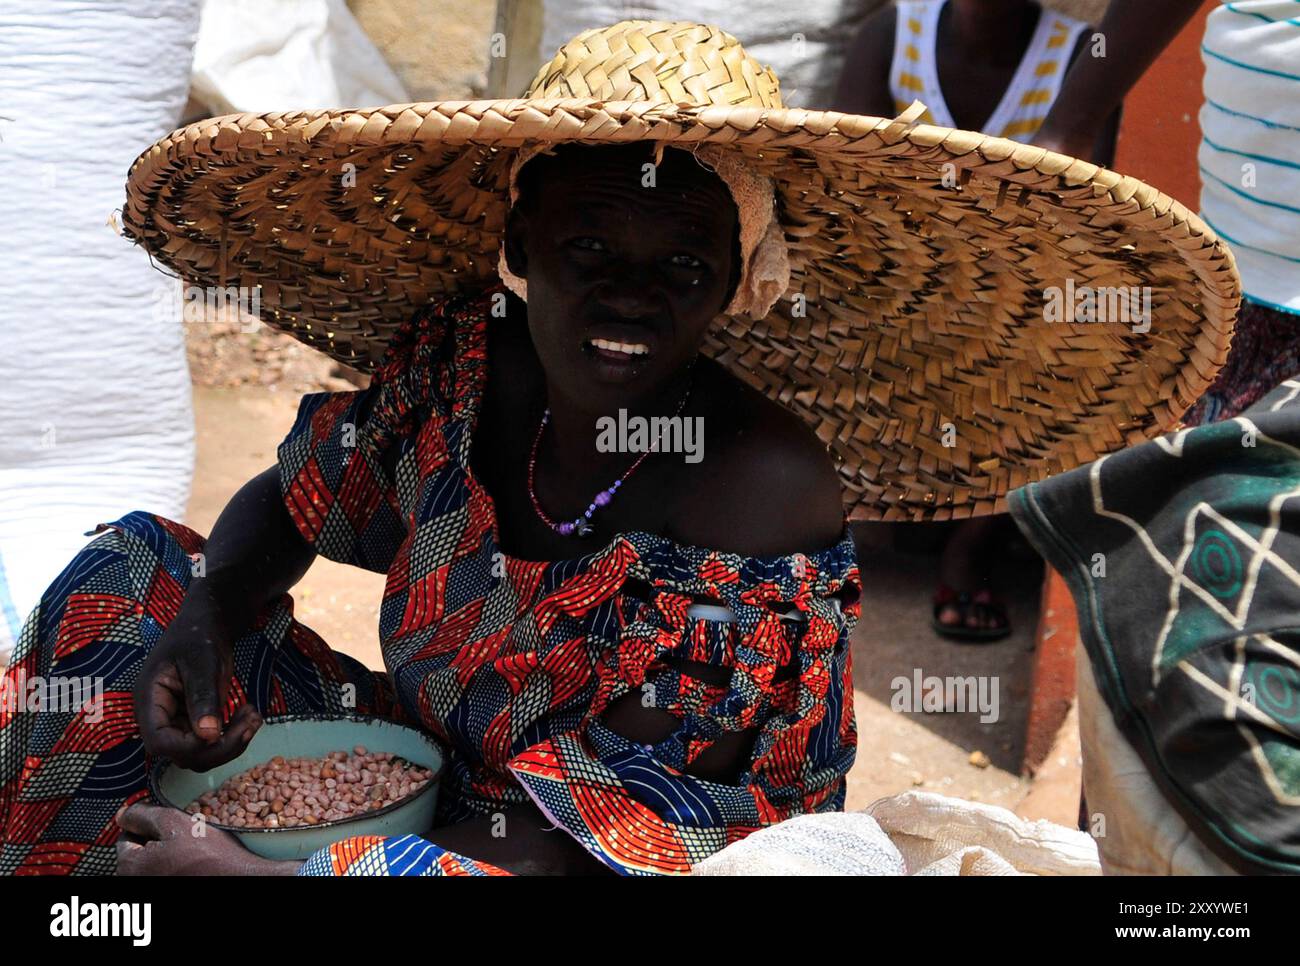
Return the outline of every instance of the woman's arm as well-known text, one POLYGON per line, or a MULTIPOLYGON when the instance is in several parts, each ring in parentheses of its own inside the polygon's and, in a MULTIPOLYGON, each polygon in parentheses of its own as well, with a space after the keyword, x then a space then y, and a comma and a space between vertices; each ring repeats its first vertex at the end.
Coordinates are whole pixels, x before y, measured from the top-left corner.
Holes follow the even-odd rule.
POLYGON ((191 583, 187 596, 215 602, 229 632, 236 638, 246 630, 256 613, 291 589, 308 570, 316 555, 314 549, 303 539, 289 515, 282 498, 279 467, 273 466, 249 481, 230 500, 216 522, 205 547, 206 573, 191 583))
POLYGON ((1087 48, 1073 63, 1048 116, 1034 141, 1037 145, 1076 157, 1089 157, 1108 120, 1120 106, 1127 93, 1202 5, 1202 0, 1112 0, 1096 32, 1105 40, 1105 57, 1096 56, 1087 48))
POLYGON ((896 112, 889 86, 889 71, 892 60, 897 10, 892 3, 887 3, 868 17, 848 49, 831 108, 841 112, 891 118, 896 112))
POLYGON ((307 570, 316 554, 299 535, 281 499, 278 468, 268 469, 241 488, 226 506, 215 525, 178 611, 147 658, 134 694, 136 720, 147 752, 196 770, 209 769, 239 756, 260 726, 260 717, 249 703, 240 707, 223 727, 222 712, 233 667, 233 647, 260 609, 291 588, 307 570))

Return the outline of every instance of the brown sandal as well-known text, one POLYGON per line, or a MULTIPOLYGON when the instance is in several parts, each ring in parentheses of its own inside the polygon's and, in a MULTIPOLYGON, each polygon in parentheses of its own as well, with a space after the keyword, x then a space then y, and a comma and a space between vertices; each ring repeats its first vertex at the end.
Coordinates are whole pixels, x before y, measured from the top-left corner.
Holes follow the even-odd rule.
POLYGON ((954 640, 988 642, 1004 638, 1012 632, 1004 604, 986 588, 973 593, 957 591, 942 582, 935 592, 932 605, 932 628, 940 635, 954 640), (967 616, 974 608, 982 608, 994 616, 994 625, 989 627, 970 627, 966 625, 967 616), (943 609, 950 606, 956 608, 961 615, 960 622, 955 624, 946 624, 940 621, 939 616, 943 609))

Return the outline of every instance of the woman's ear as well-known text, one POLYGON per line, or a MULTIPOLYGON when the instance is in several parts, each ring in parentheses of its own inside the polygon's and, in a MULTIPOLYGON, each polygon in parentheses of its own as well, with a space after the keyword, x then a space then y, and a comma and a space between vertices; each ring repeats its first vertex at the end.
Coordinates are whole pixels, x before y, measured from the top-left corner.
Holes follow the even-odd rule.
POLYGON ((505 229, 504 248, 507 268, 518 278, 526 280, 527 276, 526 242, 527 232, 527 219, 517 204, 509 209, 505 229))

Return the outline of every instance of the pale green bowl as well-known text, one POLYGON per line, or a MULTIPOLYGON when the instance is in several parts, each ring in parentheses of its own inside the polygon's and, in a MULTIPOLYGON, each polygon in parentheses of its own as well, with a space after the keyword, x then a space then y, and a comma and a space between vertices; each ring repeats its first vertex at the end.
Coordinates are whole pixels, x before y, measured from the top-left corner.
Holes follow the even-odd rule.
POLYGON ((230 831, 252 852, 270 859, 303 859, 327 845, 351 836, 423 834, 432 828, 445 755, 434 739, 416 729, 374 717, 293 715, 266 719, 241 757, 204 773, 194 772, 160 760, 150 772, 150 792, 161 804, 183 809, 206 792, 218 788, 227 778, 277 757, 317 757, 363 745, 370 751, 388 752, 433 771, 433 778, 416 794, 378 810, 347 819, 324 822, 314 826, 273 829, 241 829, 210 822, 212 826, 230 831))

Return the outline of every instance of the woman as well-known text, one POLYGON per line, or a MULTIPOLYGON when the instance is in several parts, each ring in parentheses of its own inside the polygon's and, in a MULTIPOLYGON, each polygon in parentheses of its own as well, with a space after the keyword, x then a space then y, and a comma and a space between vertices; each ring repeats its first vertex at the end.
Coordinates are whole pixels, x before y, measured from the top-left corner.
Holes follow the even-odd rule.
MULTIPOLYGON (((654 190, 641 187, 642 165, 653 158, 645 144, 607 148, 571 147, 530 163, 506 233, 506 260, 515 276, 528 282, 528 305, 509 299, 504 319, 489 326, 494 290, 419 321, 371 390, 325 400, 338 411, 330 426, 309 399, 311 445, 304 420, 282 449, 280 465, 251 482, 217 523, 207 549, 208 575, 193 582, 185 600, 207 602, 194 626, 202 629, 264 609, 304 571, 314 550, 344 556, 319 530, 313 548, 311 510, 296 516, 301 464, 328 460, 338 425, 355 419, 361 442, 379 456, 381 490, 405 471, 425 476, 424 489, 454 487, 471 515, 495 516, 505 568, 538 577, 535 563, 594 553, 623 533, 661 594, 676 576, 701 578, 706 546, 737 555, 744 582, 721 593, 740 610, 761 579, 795 589, 794 551, 810 549, 808 574, 826 604, 843 592, 849 613, 817 612, 813 629, 832 649, 811 657, 836 683, 817 695, 828 757, 805 756, 794 788, 773 780, 763 795, 774 806, 803 811, 839 799, 854 749, 852 712, 845 710, 846 635, 854 620, 857 580, 833 468, 811 434, 780 407, 738 383, 710 359, 696 361, 704 329, 731 300, 741 276, 736 208, 723 181, 684 151, 665 151, 654 190), (598 451, 595 422, 624 408, 632 418, 667 415, 704 420, 707 460, 696 466, 663 452, 630 471, 628 453, 598 451), (434 374, 445 379, 451 340, 452 407, 479 408, 467 468, 446 474, 447 448, 420 455, 413 422, 386 434, 375 423, 399 420, 404 404, 431 406, 430 394, 411 383, 434 374), (589 518, 594 532, 577 544, 556 520, 574 516, 614 479, 627 484, 589 518), (228 591, 226 574, 255 572, 253 585, 242 575, 228 591), (804 495, 796 507, 781 496, 792 492, 804 495), (475 479, 490 496, 475 502, 475 479)), ((763 722, 719 652, 725 627, 693 620, 691 631, 716 638, 695 659, 681 646, 677 669, 625 682, 626 670, 546 677, 552 689, 594 687, 611 740, 627 739, 695 778, 732 786, 746 772, 763 722), (735 708, 732 722, 705 710, 728 685, 735 708), (640 685, 648 681, 663 695, 647 707, 640 685), (667 707, 687 709, 680 724, 667 707)), ((508 780, 546 756, 566 753, 541 741, 521 756, 513 743, 497 750, 493 723, 466 735, 435 717, 425 721, 453 746, 480 741, 485 762, 454 761, 440 828, 429 841, 514 871, 577 872, 601 868, 571 838, 541 834, 552 823, 508 780)), ((137 707, 146 721, 150 703, 168 708, 175 686, 162 668, 169 658, 183 666, 191 639, 174 620, 148 662, 161 676, 137 707)), ((779 679, 795 684, 804 674, 799 657, 778 645, 779 658, 754 668, 744 686, 795 709, 779 679)), ((603 576, 584 589, 583 611, 621 591, 621 605, 605 606, 584 625, 591 638, 601 622, 637 620, 637 594, 603 576)), ((196 752, 207 763, 240 751, 258 721, 247 704, 245 715, 196 752)), ((504 674, 488 676, 485 667, 457 703, 491 707, 504 674)), ((481 593, 501 592, 502 581, 482 580, 482 533, 469 526, 477 551, 462 567, 481 593)), ((570 711, 553 698, 544 724, 557 742, 570 711)), ((430 661, 419 684, 464 671, 463 662, 430 661)), ((219 728, 218 704, 189 702, 189 714, 219 728)), ((168 719, 158 719, 157 745, 148 751, 174 757, 168 719)), ((405 619, 384 641, 389 649, 418 631, 405 619)), ((439 526, 438 539, 465 538, 460 520, 439 526)), ((555 660, 571 642, 567 630, 549 635, 555 660)), ((435 651, 453 657, 455 638, 439 642, 435 651)), ((381 554, 402 553, 394 532, 381 554)), ((230 644, 217 638, 207 653, 225 653, 230 644)), ((719 796, 712 804, 725 813, 736 804, 719 796)), ((438 419, 435 401, 419 432, 438 419)), ((638 660, 626 646, 618 660, 638 660)), ((769 723, 766 740, 781 740, 769 723)), ((501 627, 522 634, 519 621, 501 627)))
MULTIPOLYGON (((235 494, 207 542, 176 524, 137 513, 116 522, 70 564, 28 621, 10 675, 92 674, 106 679, 102 714, 9 714, 0 719, 0 871, 418 874, 681 872, 730 842, 791 815, 840 808, 855 746, 848 639, 859 614, 857 565, 824 441, 859 461, 846 472, 859 512, 992 506, 1028 464, 993 438, 1000 466, 936 468, 929 444, 872 404, 893 390, 895 411, 931 426, 940 409, 918 378, 886 378, 925 345, 921 329, 900 355, 858 328, 870 279, 882 322, 962 308, 966 282, 942 278, 990 256, 1011 216, 990 204, 1023 178, 1022 209, 1049 211, 1092 175, 1038 154, 1010 172, 996 143, 970 168, 964 196, 902 172, 936 170, 935 127, 912 132, 908 122, 782 110, 776 80, 716 27, 633 21, 579 35, 543 70, 524 101, 401 106, 370 112, 241 116, 191 126, 152 147, 131 170, 126 231, 187 277, 210 286, 258 279, 272 323, 344 360, 383 359, 369 390, 307 397, 274 466, 235 494), (143 805, 145 764, 158 755, 200 769, 237 757, 267 714, 346 711, 397 717, 428 729, 449 751, 435 828, 422 837, 343 839, 303 863, 265 863, 216 830, 194 839, 182 814, 143 805), (389 575, 379 626, 388 675, 365 671, 294 621, 286 593, 317 553, 389 575), (930 255, 899 255, 928 219, 961 214, 965 231, 936 237, 930 255), (679 429, 677 449, 650 453, 623 429, 641 418, 679 429), (935 280, 898 301, 884 295, 897 278, 883 251, 910 270, 929 263, 935 280)), ((1142 253, 1161 267, 1161 297, 1232 299, 1213 237, 1190 255, 1184 240, 1202 227, 1177 213, 1142 253)), ((988 345, 1012 378, 1070 341, 1069 327, 1040 333, 995 331, 988 345)), ((1142 217, 1105 199, 1065 245, 1076 259, 1083 238, 1104 246, 1142 217)), ((1097 424, 1071 412, 1034 455, 1072 466, 1097 424)), ((1151 427, 1159 397, 1125 389, 1105 409, 1151 427)), ((1192 358, 1212 340, 1177 313, 1160 335, 1192 358)), ((1029 320, 1033 310, 1014 293, 979 305, 1029 320)), ((1121 380, 1133 352, 1112 357, 1121 380)), ((942 406, 962 396, 945 384, 942 406)))
MULTIPOLYGON (((551 824, 525 794, 529 773, 568 749, 537 740, 521 755, 515 738, 530 727, 557 743, 595 697, 602 738, 682 769, 686 776, 733 787, 749 769, 756 741, 780 742, 773 773, 755 775, 753 793, 700 793, 721 816, 714 848, 724 845, 727 825, 756 825, 764 808, 794 812, 842 805, 843 783, 855 746, 846 642, 857 612, 858 581, 833 467, 814 436, 785 411, 698 355, 704 329, 731 301, 741 279, 738 215, 725 183, 685 151, 666 151, 652 190, 640 185, 653 152, 639 144, 599 149, 577 146, 531 162, 507 229, 505 254, 512 273, 528 282, 528 306, 508 298, 505 318, 488 325, 495 292, 438 307, 400 334, 375 385, 369 391, 308 398, 276 466, 249 482, 222 513, 204 549, 206 575, 190 581, 180 608, 146 658, 135 699, 145 750, 192 766, 211 767, 240 754, 261 721, 249 692, 302 670, 299 660, 267 682, 240 675, 237 644, 306 570, 316 553, 388 570, 418 567, 385 503, 402 503, 401 475, 419 475, 423 510, 443 487, 456 492, 428 518, 440 540, 473 540, 474 553, 450 565, 491 601, 505 594, 590 616, 553 629, 540 664, 565 657, 578 625, 604 647, 605 625, 644 622, 644 647, 660 632, 689 631, 661 673, 606 666, 533 675, 554 691, 545 718, 520 721, 524 696, 501 709, 515 720, 486 722, 462 734, 445 718, 461 707, 494 707, 507 678, 484 652, 478 677, 424 723, 454 748, 476 741, 483 760, 454 759, 432 843, 515 872, 592 872, 602 867, 571 838, 543 833, 551 824), (759 612, 767 602, 802 600, 813 620, 803 654, 754 638, 783 632, 777 613, 743 616, 756 630, 738 642, 710 620, 656 622, 641 614, 648 605, 684 607, 709 566, 734 566, 736 583, 719 585, 720 603, 759 612), (707 459, 694 465, 662 452, 629 471, 627 452, 598 452, 595 421, 623 409, 632 417, 669 416, 704 421, 707 459), (345 424, 357 427, 358 460, 376 458, 360 483, 346 476, 331 494, 341 502, 352 485, 383 496, 369 516, 306 494, 309 463, 337 460, 345 424), (615 479, 626 485, 589 518, 594 533, 581 539, 560 530, 615 479), (815 705, 817 722, 792 742, 774 712, 795 711, 801 698, 815 705), (246 697, 223 730, 221 719, 232 664, 246 697), (452 432, 472 433, 468 466, 448 467, 452 432), (611 575, 625 552, 641 559, 616 568, 657 587, 634 591, 611 575), (753 649, 754 666, 729 669, 735 647, 753 649), (479 411, 452 430, 446 409, 479 411), (352 532, 341 540, 330 526, 343 513, 352 532), (508 573, 504 581, 489 578, 497 555, 508 573), (729 715, 707 710, 725 691, 729 715), (804 576, 795 573, 799 548, 809 550, 804 576), (492 553, 485 552, 490 528, 501 535, 492 553), (654 703, 642 701, 647 682, 657 691, 654 703), (431 380, 453 383, 445 397, 431 380), (804 758, 792 771, 784 753, 804 758), (843 593, 843 614, 831 605, 843 593)), ((367 710, 388 713, 419 704, 418 691, 400 693, 411 671, 423 689, 466 672, 454 645, 500 648, 482 631, 439 641, 431 653, 394 671, 401 705, 359 669, 310 643, 306 657, 331 684, 356 679, 367 710)), ((113 554, 126 562, 196 551, 198 540, 168 524, 135 516, 82 555, 113 554)), ((202 855, 202 872, 256 863, 234 840, 215 830, 202 842, 153 859, 129 842, 122 857, 138 871, 175 873, 202 855)), ((385 648, 398 648, 433 622, 394 612, 394 596, 409 609, 417 589, 396 596, 391 585, 383 616, 385 648)), ((163 815, 129 812, 124 829, 149 836, 163 815)), ((499 621, 492 631, 524 634, 528 619, 499 621)), ((280 649, 307 631, 293 626, 269 646, 280 649)), ((618 663, 644 660, 625 645, 618 663)))

